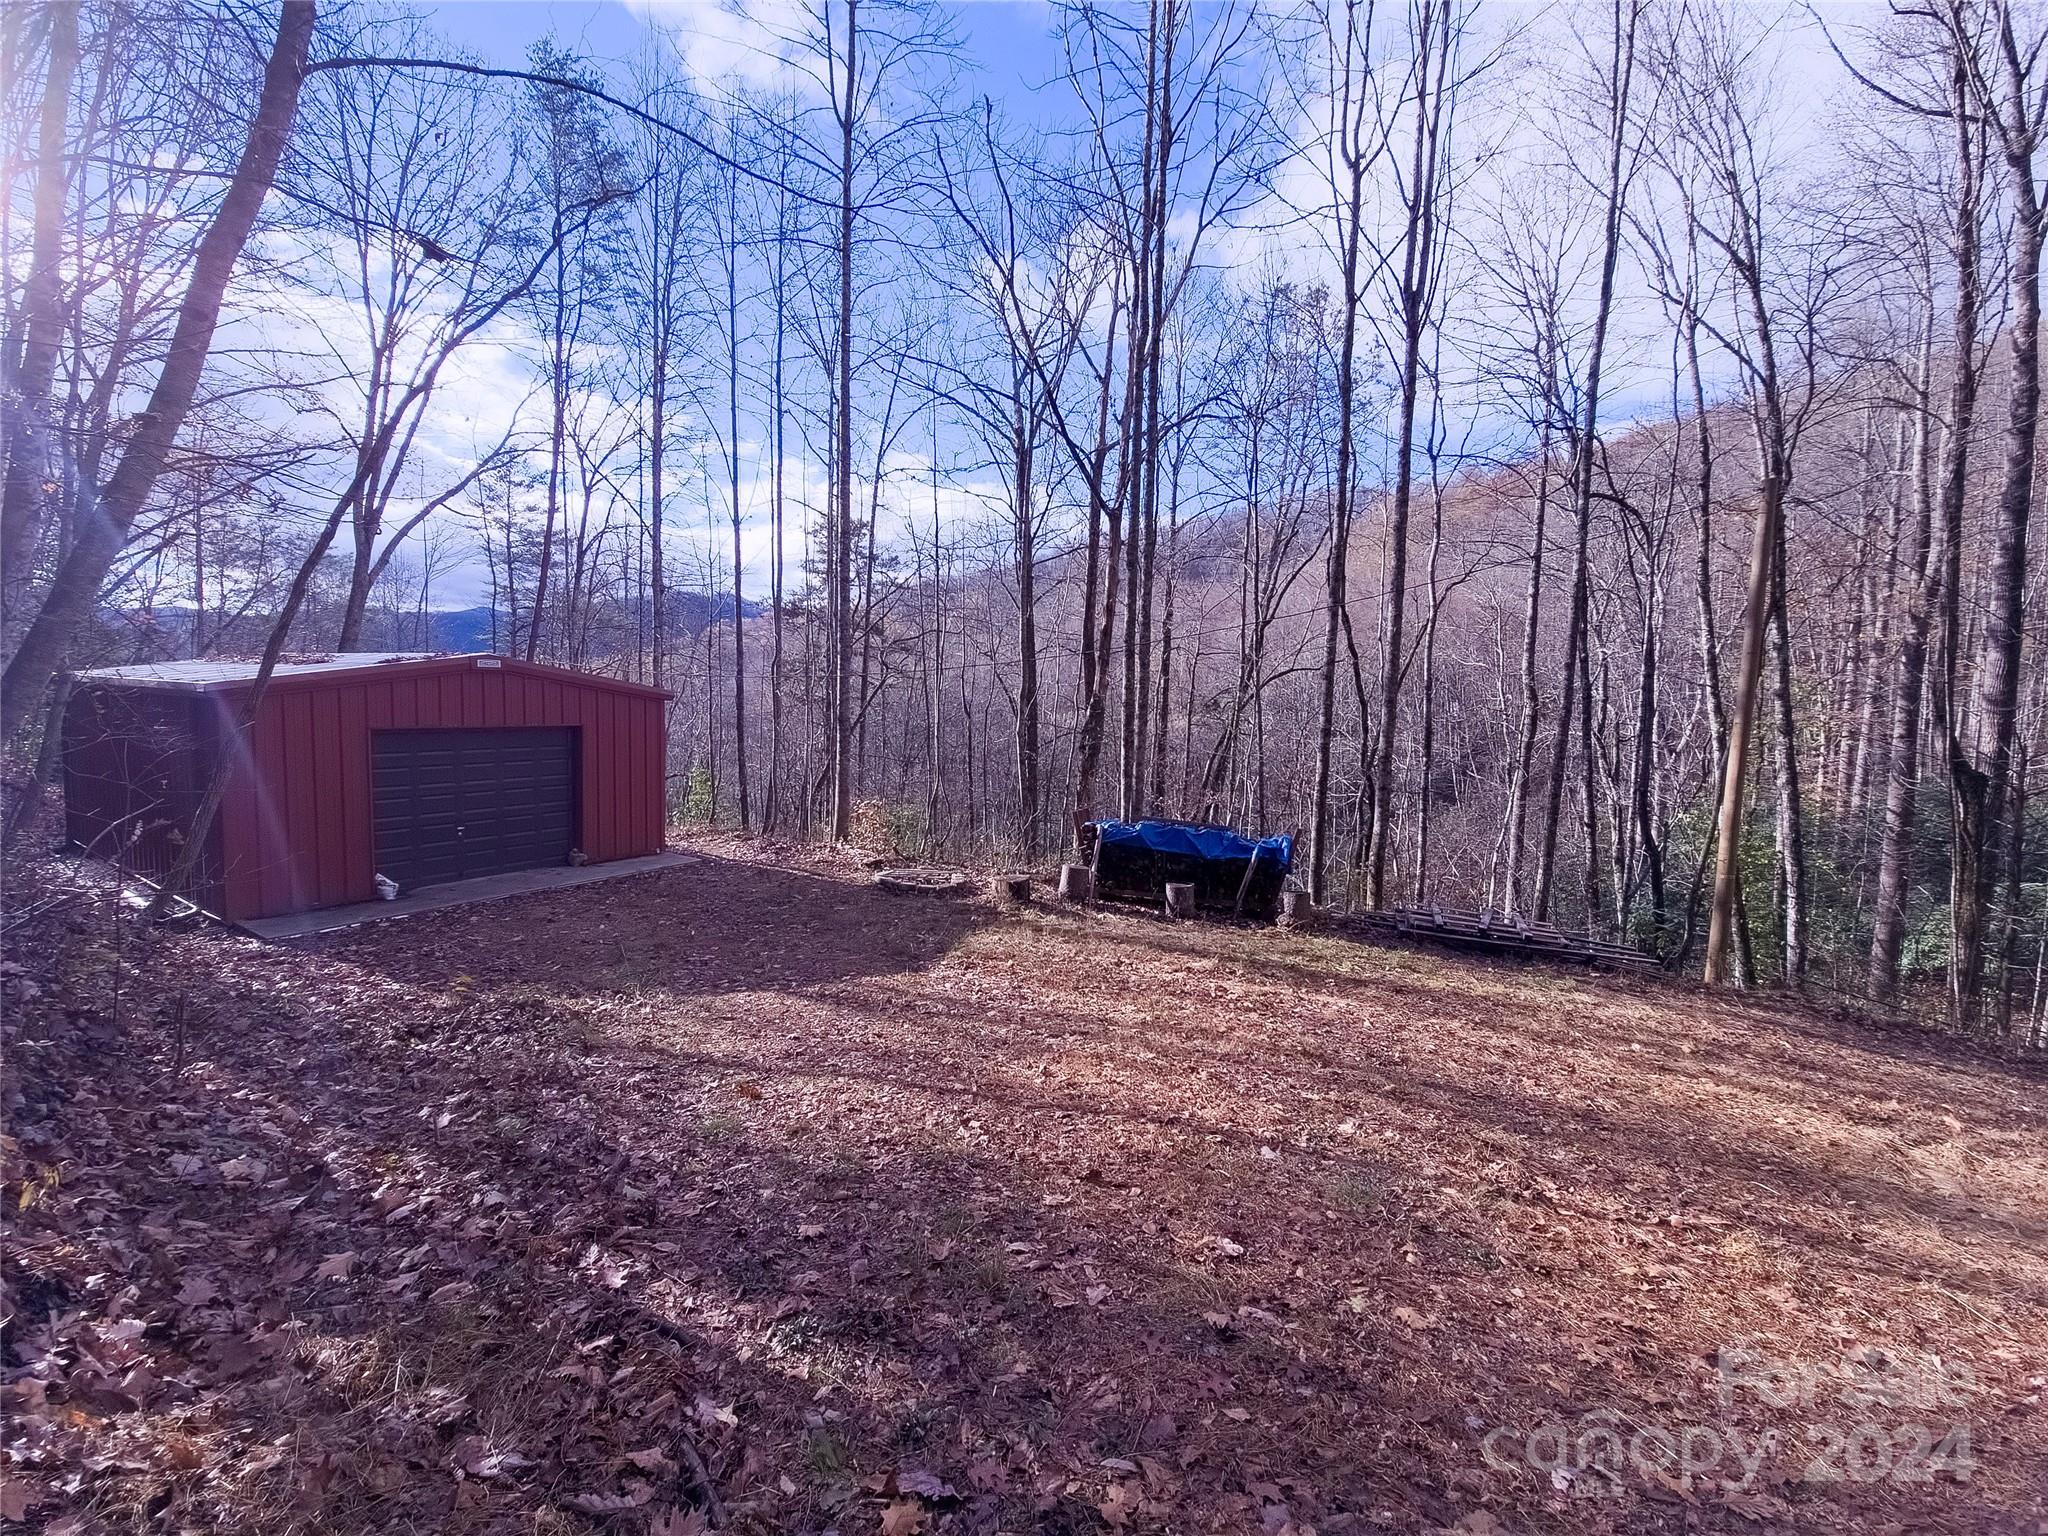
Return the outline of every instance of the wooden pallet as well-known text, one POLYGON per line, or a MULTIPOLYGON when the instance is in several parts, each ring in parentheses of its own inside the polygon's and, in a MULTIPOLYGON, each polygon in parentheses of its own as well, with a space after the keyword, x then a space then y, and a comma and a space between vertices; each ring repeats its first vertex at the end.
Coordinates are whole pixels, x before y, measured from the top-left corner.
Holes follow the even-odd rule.
POLYGON ((1633 947, 1584 935, 1568 934, 1547 923, 1507 917, 1497 913, 1450 910, 1434 906, 1352 914, 1331 919, 1329 931, 1370 941, 1434 943, 1448 947, 1541 960, 1635 968, 1655 968, 1657 961, 1633 947))

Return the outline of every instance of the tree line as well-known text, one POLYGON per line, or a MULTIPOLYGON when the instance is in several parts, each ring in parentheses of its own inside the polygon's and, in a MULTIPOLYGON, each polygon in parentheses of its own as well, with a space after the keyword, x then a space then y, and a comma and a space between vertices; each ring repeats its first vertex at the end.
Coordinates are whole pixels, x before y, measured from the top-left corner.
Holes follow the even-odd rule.
POLYGON ((1451 0, 1060 4, 1022 78, 955 11, 910 0, 835 0, 744 26, 745 63, 703 49, 687 15, 613 59, 544 39, 512 63, 463 53, 418 16, 359 5, 90 0, 0 12, 6 139, 1 721, 24 785, 53 779, 66 669, 113 661, 431 647, 451 606, 481 611, 489 648, 670 688, 671 809, 771 835, 888 838, 936 856, 1039 861, 1097 816, 1189 816, 1300 834, 1300 880, 1321 903, 1472 905, 1628 938, 1713 980, 1829 987, 2010 1041, 2041 1039, 2048 876, 2032 779, 2048 744, 2036 501, 2044 18, 2006 0, 1946 0, 1865 23, 1696 0, 1595 0, 1530 16, 1451 0))

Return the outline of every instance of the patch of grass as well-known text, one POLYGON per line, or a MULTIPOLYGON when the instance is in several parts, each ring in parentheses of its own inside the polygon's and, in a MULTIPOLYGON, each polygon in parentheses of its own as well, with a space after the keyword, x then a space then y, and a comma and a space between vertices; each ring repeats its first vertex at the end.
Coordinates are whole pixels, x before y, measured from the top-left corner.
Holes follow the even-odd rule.
POLYGON ((934 1208, 930 1217, 930 1230, 933 1235, 942 1237, 957 1236, 974 1231, 979 1226, 979 1219, 975 1211, 964 1205, 948 1203, 934 1208))
POLYGON ((966 1270, 966 1280, 986 1295, 990 1301, 999 1306, 1007 1305, 1014 1297, 1015 1288, 1012 1275, 1004 1258, 998 1254, 988 1257, 966 1270))
POLYGON ((850 1463, 849 1451, 844 1441, 831 1429, 817 1429, 808 1434, 805 1443, 805 1458, 812 1477, 821 1481, 836 1481, 844 1474, 850 1463))
POLYGON ((1369 1211, 1377 1209, 1383 1203, 1384 1191, 1381 1184, 1365 1172, 1349 1171, 1333 1176, 1326 1186, 1329 1200, 1333 1208, 1352 1211, 1369 1211))
POLYGON ((823 1326, 815 1314, 804 1312, 777 1321, 769 1325, 764 1334, 764 1344, 771 1359, 806 1353, 817 1345, 823 1333, 823 1326))
POLYGON ((918 1402, 905 1405, 896 1426, 895 1439, 899 1448, 905 1451, 916 1451, 940 1438, 935 1433, 943 1424, 948 1416, 944 1409, 934 1404, 918 1402))

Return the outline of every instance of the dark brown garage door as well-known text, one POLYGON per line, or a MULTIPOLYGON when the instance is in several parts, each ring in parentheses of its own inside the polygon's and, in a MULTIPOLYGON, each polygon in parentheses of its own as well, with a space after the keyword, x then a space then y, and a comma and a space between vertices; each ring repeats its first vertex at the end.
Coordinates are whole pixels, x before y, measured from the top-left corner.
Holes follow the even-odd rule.
POLYGON ((575 840, 576 732, 572 727, 377 731, 373 738, 376 868, 404 889, 566 862, 575 840))

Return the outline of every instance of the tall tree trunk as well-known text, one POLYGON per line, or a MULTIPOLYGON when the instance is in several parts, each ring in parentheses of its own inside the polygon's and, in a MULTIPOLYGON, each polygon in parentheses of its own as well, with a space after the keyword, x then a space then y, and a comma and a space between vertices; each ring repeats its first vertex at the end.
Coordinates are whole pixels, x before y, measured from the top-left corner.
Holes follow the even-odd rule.
POLYGON ((1655 553, 1646 547, 1646 598, 1639 661, 1634 755, 1630 796, 1636 837, 1650 894, 1652 923, 1660 950, 1664 946, 1667 910, 1663 857, 1653 801, 1653 786, 1657 753, 1659 640, 1662 626, 1663 586, 1655 553))
POLYGON ((48 63, 38 126, 36 184, 28 264, 22 291, 23 322, 18 354, 10 335, 6 363, 12 376, 0 382, 8 401, 4 446, 7 464, 0 485, 0 588, 12 603, 25 588, 36 546, 47 520, 45 484, 49 482, 51 393, 63 327, 62 246, 68 187, 66 145, 73 78, 77 68, 80 4, 75 0, 59 0, 46 6, 48 63))
POLYGON ((853 793, 851 670, 852 413, 853 247, 855 212, 853 194, 857 100, 857 0, 844 0, 846 15, 844 98, 839 109, 841 136, 839 164, 837 366, 835 481, 832 542, 837 552, 832 564, 833 667, 830 837, 835 842, 845 842, 850 835, 853 793))
POLYGON ((666 428, 669 325, 665 318, 656 322, 650 381, 648 560, 650 595, 650 650, 653 687, 667 689, 666 600, 664 545, 666 428))
MULTIPOLYGON (((1180 484, 1184 438, 1177 440, 1168 490, 1168 527, 1164 594, 1159 635, 1158 686, 1150 764, 1149 801, 1155 810, 1165 807, 1179 813, 1178 794, 1169 807, 1166 779, 1166 765, 1172 700, 1175 606, 1180 526, 1179 518, 1180 484)), ((1177 408, 1180 388, 1177 358, 1177 408)))
POLYGON ((734 660, 733 673, 733 723, 738 821, 742 832, 752 828, 747 730, 744 571, 739 463, 738 338, 737 267, 738 263, 737 178, 728 181, 730 189, 727 266, 728 332, 728 440, 734 660))
MULTIPOLYGON (((1572 694, 1575 675, 1587 694, 1588 656, 1589 553, 1594 460, 1597 451, 1602 368, 1618 263, 1624 184, 1623 160, 1633 78, 1635 36, 1642 0, 1613 0, 1614 33, 1609 69, 1610 95, 1601 270, 1580 416, 1573 434, 1573 495, 1576 530, 1574 572, 1561 705, 1533 910, 1540 919, 1547 914, 1554 874, 1557 829, 1572 712, 1572 694)), ((1590 833, 1596 822, 1588 793, 1588 868, 1597 869, 1597 849, 1590 833)), ((1581 728, 1590 740, 1590 721, 1581 728)), ((1597 903, 1588 917, 1593 922, 1597 903)))
POLYGON ((769 775, 763 819, 763 829, 773 831, 779 820, 782 767, 783 702, 782 679, 784 645, 784 463, 786 422, 784 380, 785 313, 784 238, 779 238, 775 292, 774 352, 771 377, 773 449, 770 571, 771 593, 771 643, 769 667, 770 722, 769 775))
POLYGON ((1766 476, 1753 538, 1741 653, 1718 811, 1714 883, 1704 975, 1710 985, 1728 980, 1728 957, 1740 885, 1740 860, 1747 767, 1764 656, 1767 622, 1771 605, 1773 560, 1778 544, 1778 492, 1774 478, 1766 476))
POLYGON ((553 553, 560 498, 566 482, 565 443, 567 429, 569 349, 567 333, 567 276, 563 226, 558 208, 553 230, 555 278, 550 315, 550 429, 546 497, 535 592, 524 649, 524 660, 530 664, 538 659, 553 563, 553 553))
MULTIPOLYGON (((1688 312, 1681 319, 1696 436, 1694 483, 1699 525, 1694 573, 1700 644, 1701 675, 1709 709, 1714 764, 1725 765, 1728 757, 1729 721, 1722 675, 1713 578, 1714 450, 1700 358, 1698 318, 1688 312)), ((1754 976, 1746 911, 1738 888, 1733 929, 1734 971, 1738 986, 1750 986, 1754 976)), ((1714 847, 1712 839, 1703 838, 1694 894, 1688 901, 1685 938, 1681 946, 1681 961, 1690 954, 1699 885, 1714 847)), ((1689 217, 1686 226, 1688 271, 1696 275, 1698 231, 1689 217)))
POLYGON ((1803 808, 1796 728, 1787 596, 1785 534, 1781 516, 1772 582, 1772 629, 1776 660, 1774 699, 1778 739, 1776 828, 1784 896, 1783 927, 1783 979, 1788 986, 1799 987, 1805 981, 1807 900, 1803 808))
POLYGON ((1040 711, 1037 628, 1035 523, 1033 510, 1034 438, 1031 419, 1020 403, 1013 416, 1014 477, 1013 490, 1014 560, 1018 602, 1017 654, 1019 674, 1015 736, 1018 840, 1027 862, 1039 856, 1042 834, 1040 824, 1040 711))
POLYGON ((1157 8, 1158 52, 1158 123, 1151 181, 1151 205, 1146 224, 1150 268, 1147 366, 1142 420, 1143 472, 1136 488, 1143 496, 1143 541, 1139 590, 1134 594, 1139 609, 1132 795, 1137 811, 1148 812, 1152 731, 1153 608, 1158 550, 1163 362, 1168 312, 1165 263, 1168 213, 1168 178, 1175 146, 1172 89, 1178 0, 1167 0, 1157 8))
POLYGON ((1416 844, 1416 867, 1413 886, 1415 904, 1424 905, 1429 900, 1431 787, 1434 764, 1436 723, 1435 704, 1436 656, 1442 597, 1439 591, 1439 569, 1443 539, 1443 497, 1441 484, 1432 484, 1432 526, 1426 578, 1431 607, 1423 638, 1416 844))
MULTIPOLYGON (((1581 665, 1586 642, 1588 594, 1585 578, 1588 559, 1588 503, 1581 508, 1574 545, 1574 575, 1569 598, 1566 639, 1560 683, 1559 716, 1552 741, 1533 892, 1528 906, 1537 921, 1548 920, 1553 893, 1559 836, 1572 730, 1579 708, 1581 665)), ((1585 451, 1580 442, 1581 430, 1576 424, 1572 430, 1574 486, 1576 482, 1578 456, 1585 451)))
MULTIPOLYGON (((931 470, 931 537, 932 541, 931 622, 931 649, 924 683, 927 744, 926 844, 928 853, 935 853, 943 844, 941 762, 944 648, 944 574, 941 556, 939 453, 936 411, 932 413, 931 470)), ((971 798, 972 766, 970 757, 968 777, 971 798)), ((973 835, 971 813, 967 830, 970 841, 973 835)))
POLYGON ((1975 1022, 1979 1011, 1984 934, 1998 870, 1996 849, 2008 807, 2024 636, 2028 528, 2033 491, 2040 398, 2039 367, 2040 276, 2044 220, 2035 180, 2034 57, 2021 55, 2008 6, 1997 11, 2007 101, 1996 119, 2006 166, 2011 219, 2006 340, 2009 368, 2004 464, 2000 491, 1993 515, 1982 628, 1977 659, 1973 742, 1965 744, 1952 726, 1950 753, 1955 819, 1955 856, 1952 889, 1952 998, 1959 1021, 1975 1022))
POLYGON ((43 702, 51 682, 98 597, 102 581, 154 487, 194 399, 230 277, 271 186, 296 109, 315 20, 314 0, 285 0, 246 143, 212 221, 197 245, 190 279, 156 384, 110 480, 98 498, 97 516, 86 520, 0 680, 0 741, 12 740, 43 702))
POLYGON ((1891 461, 1899 470, 1889 475, 1882 580, 1873 579, 1868 597, 1871 616, 1868 644, 1858 660, 1863 673, 1857 699, 1856 746, 1847 775, 1845 817, 1856 839, 1856 852, 1860 855, 1867 847, 1867 822, 1871 790, 1879 771, 1878 718, 1885 700, 1885 682, 1893 648, 1893 613, 1899 579, 1901 529, 1904 518, 1905 468, 1910 440, 1907 414, 1900 411, 1891 461))
POLYGON ((1131 342, 1120 440, 1119 497, 1128 507, 1128 533, 1124 548, 1126 593, 1119 742, 1119 816, 1132 821, 1141 813, 1144 685, 1140 671, 1148 646, 1139 626, 1143 613, 1146 494, 1150 479, 1146 414, 1159 339, 1155 329, 1152 247, 1154 181, 1164 121, 1160 108, 1160 3, 1155 0, 1149 6, 1140 193, 1135 223, 1125 228, 1132 275, 1131 342))
MULTIPOLYGON (((1114 646, 1119 566, 1122 557, 1123 525, 1120 498, 1103 494, 1110 440, 1109 400, 1120 299, 1113 293, 1097 405, 1096 439, 1085 474, 1090 500, 1089 542, 1082 617, 1082 711, 1077 730, 1075 773, 1069 819, 1071 836, 1077 848, 1091 812, 1105 729, 1109 668, 1114 646)), ((1128 347, 1127 374, 1139 367, 1135 335, 1128 347)))
POLYGON ((1927 638, 1942 591, 1942 561, 1933 558, 1933 332, 1933 294, 1929 288, 1927 318, 1919 362, 1919 414, 1913 447, 1913 515, 1908 525, 1903 602, 1898 619, 1898 669, 1892 681, 1892 715, 1884 776, 1884 825, 1878 846, 1878 882, 1866 982, 1877 1001, 1890 1001, 1898 988, 1898 957, 1907 935, 1907 898, 1921 730, 1921 701, 1927 676, 1927 638))
POLYGON ((1547 402, 1539 439, 1533 535, 1525 599, 1519 676, 1521 711, 1508 814, 1503 909, 1511 918, 1522 910, 1521 887, 1529 793, 1540 718, 1537 660, 1540 620, 1543 561, 1550 486, 1551 418, 1547 402))
POLYGON ((1593 629, 1590 580, 1587 576, 1578 660, 1580 762, 1582 825, 1586 855, 1582 869, 1582 896, 1587 932, 1596 932, 1603 918, 1600 884, 1601 861, 1598 796, 1599 763, 1595 740, 1605 740, 1606 662, 1603 648, 1600 713, 1596 715, 1592 671, 1593 629))
MULTIPOLYGON (((1362 44, 1356 33, 1356 0, 1344 0, 1346 34, 1342 41, 1341 80, 1333 128, 1345 177, 1337 216, 1341 233, 1340 275, 1342 292, 1337 370, 1338 428, 1326 586, 1324 646, 1320 669, 1316 772, 1311 813, 1309 875, 1311 901, 1320 905, 1328 900, 1329 845, 1331 838, 1332 749, 1335 730, 1335 690, 1339 633, 1348 631, 1348 557, 1353 514, 1356 393, 1356 339, 1362 291, 1359 268, 1363 188, 1368 159, 1359 118, 1363 108, 1352 97, 1364 93, 1364 84, 1353 78, 1354 51, 1362 44)), ((1367 735, 1361 707, 1361 736, 1367 735)))
POLYGON ((1440 134, 1445 106, 1443 98, 1449 41, 1449 6, 1439 0, 1426 0, 1420 11, 1414 137, 1401 277, 1402 348, 1395 474, 1387 529, 1389 570, 1385 612, 1386 650, 1373 781, 1375 797, 1373 829, 1367 846, 1366 903, 1375 909, 1387 905, 1387 862, 1392 836, 1391 795, 1399 722, 1406 602, 1408 526, 1413 485, 1414 430, 1418 399, 1421 346, 1428 319, 1429 297, 1435 261, 1440 134))

